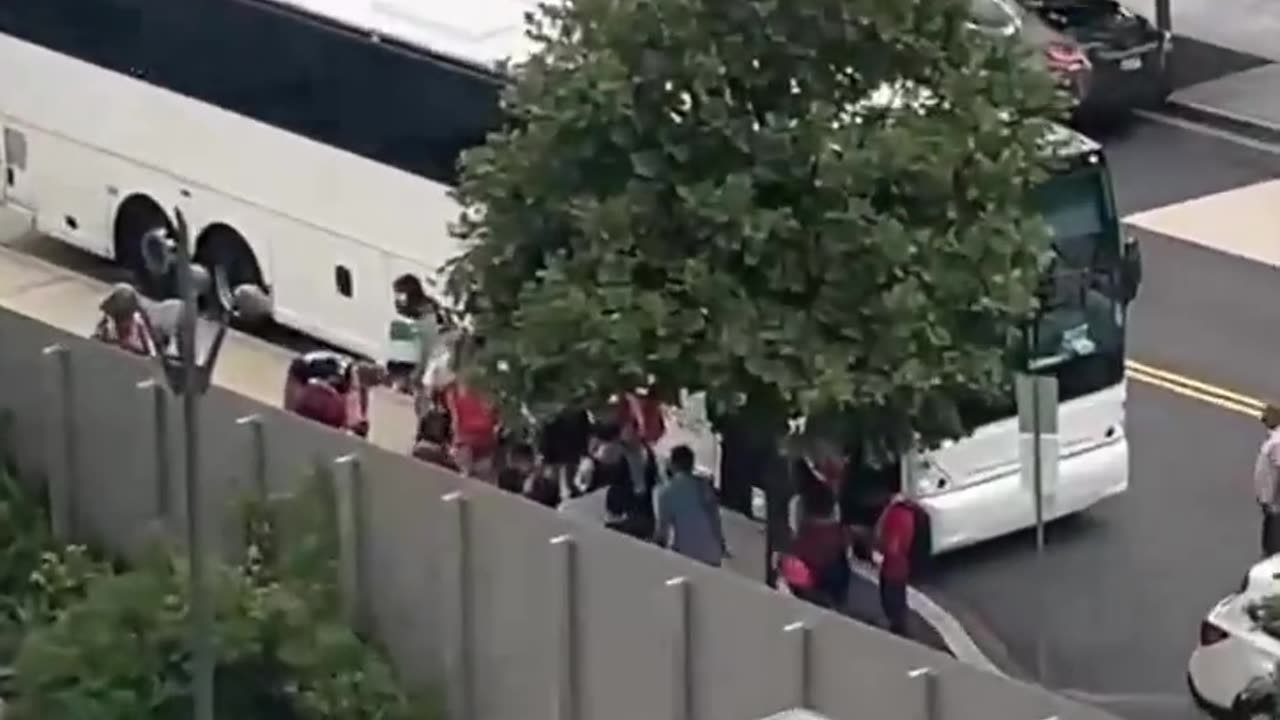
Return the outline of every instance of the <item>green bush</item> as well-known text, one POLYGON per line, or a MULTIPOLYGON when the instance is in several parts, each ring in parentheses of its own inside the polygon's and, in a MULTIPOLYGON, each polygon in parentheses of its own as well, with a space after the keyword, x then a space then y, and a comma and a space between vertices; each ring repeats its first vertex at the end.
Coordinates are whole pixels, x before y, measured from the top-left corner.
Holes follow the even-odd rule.
MULTIPOLYGON (((244 515, 249 548, 240 563, 212 567, 209 585, 213 602, 218 717, 231 720, 433 720, 445 717, 440 703, 411 698, 401 690, 390 664, 346 625, 338 612, 332 506, 327 484, 322 477, 294 500, 249 504, 244 515)), ((163 558, 123 574, 94 578, 83 601, 62 612, 52 624, 34 629, 23 643, 15 665, 16 700, 9 710, 9 720, 120 720, 186 718, 190 713, 188 578, 184 562, 163 558)))
POLYGON ((78 545, 61 547, 53 537, 48 520, 48 506, 43 494, 24 486, 4 467, 0 467, 0 663, 7 663, 12 659, 23 636, 30 627, 54 621, 63 609, 82 598, 90 581, 110 571, 110 567, 91 554, 88 548, 78 545))

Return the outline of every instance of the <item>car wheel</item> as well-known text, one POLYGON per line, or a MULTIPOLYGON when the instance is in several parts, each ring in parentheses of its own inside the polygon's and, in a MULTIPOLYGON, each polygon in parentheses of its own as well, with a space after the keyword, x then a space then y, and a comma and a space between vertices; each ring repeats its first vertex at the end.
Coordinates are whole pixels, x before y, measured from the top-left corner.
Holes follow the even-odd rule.
POLYGON ((1232 707, 1226 717, 1230 720, 1270 720, 1274 717, 1275 703, 1273 695, 1256 696, 1242 693, 1233 703, 1232 707))

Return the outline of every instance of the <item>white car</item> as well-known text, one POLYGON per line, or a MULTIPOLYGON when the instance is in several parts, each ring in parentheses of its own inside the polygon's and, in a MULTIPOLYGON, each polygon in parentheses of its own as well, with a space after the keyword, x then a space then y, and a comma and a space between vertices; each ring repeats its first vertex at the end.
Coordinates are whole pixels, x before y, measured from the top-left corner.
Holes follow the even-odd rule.
POLYGON ((1280 663, 1280 623, 1275 623, 1269 631, 1259 622, 1258 603, 1265 599, 1280 596, 1280 554, 1253 565, 1242 583, 1240 591, 1223 599, 1210 611, 1200 627, 1199 641, 1189 660, 1188 679, 1191 692, 1198 704, 1213 716, 1230 719, 1272 718, 1271 709, 1277 683, 1275 674, 1280 663))

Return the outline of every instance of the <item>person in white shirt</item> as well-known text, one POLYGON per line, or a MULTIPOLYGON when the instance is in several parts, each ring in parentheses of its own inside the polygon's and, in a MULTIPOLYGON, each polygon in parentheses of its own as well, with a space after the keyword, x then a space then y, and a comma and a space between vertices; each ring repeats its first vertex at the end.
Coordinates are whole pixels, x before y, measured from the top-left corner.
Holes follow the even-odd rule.
POLYGON ((1262 444, 1255 463, 1254 474, 1254 488, 1257 501, 1262 512, 1261 545, 1264 558, 1280 553, 1280 495, 1277 490, 1280 486, 1280 407, 1269 404, 1262 413, 1261 420, 1268 433, 1262 444))

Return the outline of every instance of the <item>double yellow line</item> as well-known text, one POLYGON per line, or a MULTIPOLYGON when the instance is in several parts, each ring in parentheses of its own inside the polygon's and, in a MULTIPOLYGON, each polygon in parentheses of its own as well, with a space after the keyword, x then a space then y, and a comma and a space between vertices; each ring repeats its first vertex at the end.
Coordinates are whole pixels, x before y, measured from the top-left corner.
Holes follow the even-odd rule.
POLYGON ((1259 417, 1266 403, 1261 400, 1172 372, 1156 368, 1130 359, 1126 364, 1126 373, 1129 378, 1232 411, 1256 418, 1259 417))

